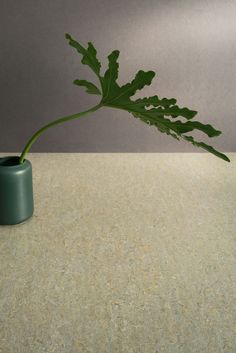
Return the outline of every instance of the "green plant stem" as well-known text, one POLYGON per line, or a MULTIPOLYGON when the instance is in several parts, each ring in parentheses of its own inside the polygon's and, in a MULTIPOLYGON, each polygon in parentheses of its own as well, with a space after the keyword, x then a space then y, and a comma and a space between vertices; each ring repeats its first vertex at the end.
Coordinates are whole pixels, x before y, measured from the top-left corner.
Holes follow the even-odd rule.
POLYGON ((60 118, 49 123, 38 130, 30 139, 27 143, 23 150, 23 151, 21 154, 19 162, 21 164, 23 163, 26 155, 33 144, 38 138, 41 134, 49 128, 56 125, 70 120, 75 119, 95 111, 99 109, 102 105, 100 102, 99 104, 85 111, 71 115, 60 118))

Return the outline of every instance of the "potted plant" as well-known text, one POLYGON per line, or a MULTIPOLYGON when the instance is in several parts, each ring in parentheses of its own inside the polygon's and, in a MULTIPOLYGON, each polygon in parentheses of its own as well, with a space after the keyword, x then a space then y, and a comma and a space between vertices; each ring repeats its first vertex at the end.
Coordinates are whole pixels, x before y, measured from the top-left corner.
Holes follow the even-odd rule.
POLYGON ((108 68, 103 77, 100 72, 101 64, 97 58, 97 52, 92 43, 89 41, 87 49, 85 48, 68 34, 64 35, 71 46, 75 48, 82 57, 82 64, 88 65, 98 78, 100 87, 86 80, 77 79, 73 82, 78 86, 85 87, 87 93, 101 96, 100 102, 88 110, 60 118, 49 123, 38 130, 29 140, 26 144, 20 156, 8 156, 0 159, 0 224, 17 224, 23 222, 28 219, 33 215, 33 198, 32 175, 32 167, 30 162, 25 158, 32 145, 44 131, 51 127, 83 116, 91 113, 103 107, 107 107, 125 110, 145 123, 155 127, 161 132, 169 135, 178 140, 182 139, 196 146, 204 149, 218 157, 226 161, 230 162, 229 157, 203 142, 196 141, 192 136, 185 134, 194 130, 199 130, 211 137, 220 135, 221 131, 217 130, 211 125, 192 120, 198 111, 191 110, 186 107, 180 108, 176 103, 176 99, 172 98, 164 98, 160 99, 157 95, 132 100, 131 97, 135 94, 137 90, 141 90, 145 85, 150 85, 155 75, 155 71, 147 71, 139 70, 132 81, 121 86, 117 82, 119 65, 117 61, 119 54, 119 50, 114 50, 108 57, 108 68), (179 116, 186 118, 186 123, 175 119, 179 116))

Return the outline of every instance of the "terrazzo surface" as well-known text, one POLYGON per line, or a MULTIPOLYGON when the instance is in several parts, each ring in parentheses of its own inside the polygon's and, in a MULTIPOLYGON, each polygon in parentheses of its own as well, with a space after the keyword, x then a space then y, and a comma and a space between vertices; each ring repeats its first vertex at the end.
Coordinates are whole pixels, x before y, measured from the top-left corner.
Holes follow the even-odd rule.
POLYGON ((24 224, 0 227, 0 353, 232 353, 236 353, 236 262, 235 258, 236 220, 236 153, 227 153, 232 163, 225 162, 207 153, 184 153, 107 154, 33 153, 26 157, 32 162, 35 210, 34 216, 24 224))

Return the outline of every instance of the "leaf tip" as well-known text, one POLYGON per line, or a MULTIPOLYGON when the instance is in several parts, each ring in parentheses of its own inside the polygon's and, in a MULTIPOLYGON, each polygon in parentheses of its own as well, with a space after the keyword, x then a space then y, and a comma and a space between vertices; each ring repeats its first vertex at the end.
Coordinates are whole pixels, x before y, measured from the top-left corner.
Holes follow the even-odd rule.
POLYGON ((209 124, 205 125, 210 129, 212 130, 212 131, 211 135, 207 135, 210 137, 218 136, 222 134, 222 131, 218 130, 217 130, 214 128, 209 124))
POLYGON ((65 33, 65 38, 67 39, 71 39, 71 37, 69 33, 65 33))
POLYGON ((198 113, 198 111, 196 111, 192 110, 191 113, 192 113, 192 117, 196 116, 198 113))
POLYGON ((230 160, 225 154, 221 153, 221 158, 226 161, 229 162, 230 162, 230 160))
POLYGON ((114 50, 113 53, 115 55, 116 59, 119 57, 120 51, 118 50, 114 50))

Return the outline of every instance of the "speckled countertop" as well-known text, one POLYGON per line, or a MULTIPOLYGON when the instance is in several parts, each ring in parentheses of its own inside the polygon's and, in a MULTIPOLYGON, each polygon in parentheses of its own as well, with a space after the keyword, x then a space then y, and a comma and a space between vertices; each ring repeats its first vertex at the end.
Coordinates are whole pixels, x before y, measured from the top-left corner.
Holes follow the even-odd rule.
POLYGON ((236 220, 236 153, 227 153, 232 163, 225 162, 207 153, 185 154, 166 153, 140 154, 72 154, 37 153, 26 156, 32 162, 35 206, 34 216, 24 224, 0 227, 0 353, 217 353, 236 353, 236 262, 235 258, 236 220))

